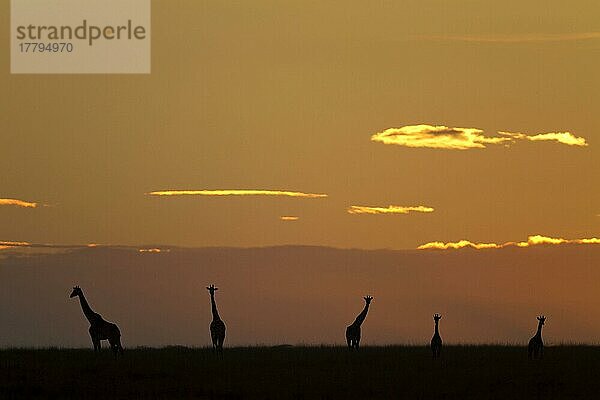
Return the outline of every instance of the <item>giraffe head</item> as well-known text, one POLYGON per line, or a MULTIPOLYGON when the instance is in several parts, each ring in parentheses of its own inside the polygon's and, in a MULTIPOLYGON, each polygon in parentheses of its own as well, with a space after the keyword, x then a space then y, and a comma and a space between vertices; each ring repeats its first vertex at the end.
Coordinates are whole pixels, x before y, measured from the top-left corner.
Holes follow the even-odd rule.
POLYGON ((368 296, 364 297, 364 299, 367 305, 369 305, 371 302, 373 298, 372 296, 366 295, 368 296))
POLYGON ((440 314, 436 313, 437 314, 434 314, 433 318, 436 323, 438 323, 438 321, 442 318, 440 314))
POLYGON ((78 286, 74 286, 73 289, 72 293, 70 294, 70 298, 71 298, 82 295, 82 291, 80 287, 78 286))
POLYGON ((542 316, 538 316, 537 319, 539 321, 540 325, 544 325, 546 318, 545 316, 541 315, 542 316))
POLYGON ((219 289, 215 287, 214 284, 209 285, 211 286, 206 287, 206 288, 212 296, 213 295, 215 294, 213 293, 219 289))

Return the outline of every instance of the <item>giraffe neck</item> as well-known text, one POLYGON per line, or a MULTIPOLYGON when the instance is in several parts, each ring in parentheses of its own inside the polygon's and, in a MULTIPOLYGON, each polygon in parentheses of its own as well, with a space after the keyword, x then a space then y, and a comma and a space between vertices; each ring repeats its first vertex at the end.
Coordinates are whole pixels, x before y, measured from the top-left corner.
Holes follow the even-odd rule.
POLYGON ((439 335, 438 322, 440 321, 435 321, 435 326, 434 330, 435 328, 434 333, 437 335, 439 335))
POLYGON ((538 326, 536 334, 537 337, 541 337, 542 330, 542 326, 541 322, 537 324, 539 325, 538 326))
POLYGON ((357 316, 353 324, 359 326, 362 324, 365 319, 368 312, 369 306, 369 304, 365 304, 365 306, 361 313, 357 316))
POLYGON ((87 301, 82 292, 79 296, 80 304, 83 312, 85 316, 91 324, 95 319, 96 313, 92 310, 87 301))
POLYGON ((220 320, 220 316, 219 316, 216 304, 214 297, 214 293, 212 293, 210 294, 212 310, 213 321, 215 321, 220 320))

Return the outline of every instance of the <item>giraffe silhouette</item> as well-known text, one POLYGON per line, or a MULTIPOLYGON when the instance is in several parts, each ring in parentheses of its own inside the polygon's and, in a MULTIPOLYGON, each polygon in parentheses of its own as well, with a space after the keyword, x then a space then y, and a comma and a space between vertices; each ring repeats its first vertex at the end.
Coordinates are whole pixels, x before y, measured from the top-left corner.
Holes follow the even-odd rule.
POLYGON ((224 323, 219 316, 214 296, 215 292, 219 289, 214 286, 215 285, 211 285, 206 289, 209 291, 210 295, 212 311, 212 315, 213 319, 210 325, 210 330, 213 347, 216 351, 222 353, 223 349, 223 343, 225 339, 226 328, 224 323))
POLYGON ((363 309, 352 324, 346 328, 346 338, 349 349, 354 349, 358 350, 359 348, 361 336, 361 326, 365 319, 367 315, 371 301, 372 301, 373 297, 369 296, 364 297, 365 305, 363 309))
POLYGON ((95 352, 101 350, 101 340, 108 340, 111 348, 114 354, 123 354, 124 351, 120 340, 121 334, 119 329, 116 324, 104 320, 101 315, 93 311, 89 305, 84 295, 82 290, 79 286, 75 286, 69 298, 79 297, 80 304, 83 312, 90 324, 89 331, 95 352))
POLYGON ((435 325, 434 334, 431 340, 431 347, 433 358, 434 360, 440 357, 442 346, 442 339, 439 333, 439 329, 438 327, 439 321, 442 316, 436 313, 433 317, 435 325))
POLYGON ((538 323, 537 331, 535 335, 530 339, 528 346, 528 357, 531 359, 541 359, 543 356, 544 346, 541 332, 546 319, 546 317, 542 315, 537 317, 538 323))

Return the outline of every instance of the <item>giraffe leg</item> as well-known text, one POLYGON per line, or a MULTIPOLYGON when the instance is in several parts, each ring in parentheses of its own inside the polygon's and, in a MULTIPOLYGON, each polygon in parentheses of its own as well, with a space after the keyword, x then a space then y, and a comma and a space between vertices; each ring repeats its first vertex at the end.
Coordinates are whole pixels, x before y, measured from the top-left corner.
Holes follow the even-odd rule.
POLYGON ((100 340, 97 337, 93 330, 90 327, 89 331, 92 342, 93 343, 94 351, 99 351, 101 348, 100 340))
POLYGON ((109 339, 110 346, 115 356, 118 354, 123 354, 124 351, 120 341, 120 337, 116 337, 116 338, 109 339))
POLYGON ((353 345, 352 335, 350 331, 351 327, 349 325, 346 329, 345 334, 345 336, 348 348, 351 350, 353 345))

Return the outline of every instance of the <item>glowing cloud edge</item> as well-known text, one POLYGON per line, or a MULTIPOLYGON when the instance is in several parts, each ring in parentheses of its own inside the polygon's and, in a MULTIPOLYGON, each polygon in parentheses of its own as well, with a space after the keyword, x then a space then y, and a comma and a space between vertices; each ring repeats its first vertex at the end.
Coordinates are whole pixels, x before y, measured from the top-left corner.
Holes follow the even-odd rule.
POLYGON ((436 241, 423 244, 417 247, 418 250, 449 250, 465 248, 482 249, 498 249, 512 246, 519 247, 531 247, 531 246, 548 244, 552 245, 567 244, 600 244, 600 238, 567 239, 550 237, 541 235, 532 235, 527 237, 527 241, 515 242, 507 242, 503 244, 489 243, 475 243, 465 239, 455 242, 444 242, 436 241))

